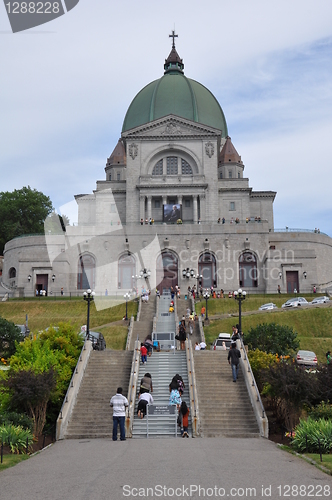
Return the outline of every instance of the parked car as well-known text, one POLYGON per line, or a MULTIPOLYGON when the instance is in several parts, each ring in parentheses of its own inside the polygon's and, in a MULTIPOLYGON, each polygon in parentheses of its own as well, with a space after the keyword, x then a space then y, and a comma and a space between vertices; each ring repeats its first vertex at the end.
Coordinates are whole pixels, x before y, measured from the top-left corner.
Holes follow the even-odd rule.
POLYGON ((213 343, 210 349, 213 350, 222 350, 223 346, 223 342, 225 343, 226 349, 230 349, 231 343, 231 335, 227 333, 220 333, 218 337, 213 343))
POLYGON ((317 297, 313 299, 310 303, 311 304, 317 304, 326 303, 330 300, 328 296, 319 296, 321 297, 317 297))
POLYGON ((30 333, 30 329, 25 326, 27 325, 20 325, 16 324, 15 326, 19 328, 21 331, 21 333, 25 336, 23 337, 28 337, 30 333))
POLYGON ((282 306, 282 308, 293 307, 298 307, 303 305, 307 305, 308 303, 306 299, 302 297, 295 297, 297 298, 292 298, 286 301, 282 306))
POLYGON ((317 357, 315 353, 311 351, 301 350, 300 349, 297 353, 296 358, 297 364, 303 366, 315 366, 318 364, 317 359, 317 357))
POLYGON ((271 310, 279 308, 275 305, 277 304, 272 303, 268 303, 266 304, 265 304, 259 307, 259 310, 263 311, 266 310, 271 310))

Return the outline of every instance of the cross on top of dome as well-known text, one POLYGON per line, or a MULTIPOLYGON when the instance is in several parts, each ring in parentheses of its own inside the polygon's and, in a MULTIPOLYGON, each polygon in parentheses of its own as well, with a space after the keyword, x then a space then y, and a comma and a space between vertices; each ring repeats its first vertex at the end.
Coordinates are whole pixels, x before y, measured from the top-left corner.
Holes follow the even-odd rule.
POLYGON ((175 38, 179 36, 176 33, 175 35, 175 30, 172 30, 172 34, 168 36, 171 38, 173 38, 172 49, 175 49, 175 38))
POLYGON ((175 40, 178 36, 179 35, 175 34, 175 30, 172 30, 172 34, 168 36, 173 39, 172 44, 172 49, 164 65, 165 74, 170 72, 174 73, 174 72, 183 74, 184 65, 182 60, 178 54, 175 47, 175 40))

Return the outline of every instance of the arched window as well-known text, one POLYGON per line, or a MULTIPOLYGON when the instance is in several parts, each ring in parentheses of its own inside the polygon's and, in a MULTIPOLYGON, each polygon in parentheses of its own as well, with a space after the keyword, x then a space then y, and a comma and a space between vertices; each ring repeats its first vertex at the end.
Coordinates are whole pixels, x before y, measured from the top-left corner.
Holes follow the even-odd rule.
POLYGON ((241 287, 257 287, 258 285, 257 261, 256 257, 253 253, 249 252, 245 252, 240 256, 239 263, 239 283, 241 287))
POLYGON ((88 289, 94 289, 95 285, 95 261, 94 257, 88 254, 84 254, 79 257, 78 265, 77 284, 77 289, 81 290, 88 289))
POLYGON ((164 175, 164 171, 163 167, 165 161, 166 169, 166 175, 177 175, 180 173, 179 169, 181 163, 181 175, 193 175, 193 170, 192 166, 188 162, 188 161, 183 158, 176 156, 170 156, 159 160, 154 166, 152 172, 152 176, 160 176, 164 175))
POLYGON ((157 258, 156 279, 156 286, 159 290, 161 294, 170 291, 171 287, 175 288, 178 283, 178 257, 171 252, 164 252, 157 258))
POLYGON ((13 267, 9 269, 9 279, 17 278, 16 277, 16 269, 13 267))
POLYGON ((186 160, 182 159, 181 158, 182 175, 192 175, 192 168, 186 160))
POLYGON ((214 256, 210 252, 206 252, 200 256, 198 263, 198 272, 200 276, 202 276, 201 284, 203 288, 210 288, 211 286, 215 287, 217 286, 216 275, 216 261, 214 256))
POLYGON ((154 167, 152 173, 153 176, 159 176, 163 175, 163 159, 162 159, 158 161, 154 167))
POLYGON ((167 157, 167 175, 177 175, 178 173, 178 158, 175 156, 169 156, 171 157, 167 157))
POLYGON ((136 272, 135 270, 136 266, 134 257, 130 254, 127 254, 120 257, 118 261, 118 289, 132 289, 134 285, 132 276, 135 276, 136 272))

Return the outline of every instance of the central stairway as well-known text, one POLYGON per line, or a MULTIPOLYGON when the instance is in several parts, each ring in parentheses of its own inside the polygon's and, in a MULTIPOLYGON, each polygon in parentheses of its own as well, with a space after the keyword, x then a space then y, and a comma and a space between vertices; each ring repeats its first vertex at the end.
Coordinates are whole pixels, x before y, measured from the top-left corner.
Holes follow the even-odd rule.
MULTIPOLYGON (((161 406, 168 406, 169 400, 169 385, 174 375, 178 374, 182 376, 185 386, 185 390, 182 398, 190 408, 190 402, 188 385, 187 364, 185 351, 175 351, 170 352, 154 352, 145 365, 140 363, 134 421, 133 426, 133 438, 147 438, 147 420, 148 422, 148 437, 175 437, 177 414, 171 415, 150 415, 149 421, 146 416, 142 419, 138 418, 137 413, 138 394, 141 379, 147 372, 151 374, 152 378, 153 389, 152 396, 154 400, 154 405, 161 406)), ((189 416, 189 434, 191 434, 191 419, 189 416)), ((180 436, 180 429, 177 425, 177 435, 180 436)))

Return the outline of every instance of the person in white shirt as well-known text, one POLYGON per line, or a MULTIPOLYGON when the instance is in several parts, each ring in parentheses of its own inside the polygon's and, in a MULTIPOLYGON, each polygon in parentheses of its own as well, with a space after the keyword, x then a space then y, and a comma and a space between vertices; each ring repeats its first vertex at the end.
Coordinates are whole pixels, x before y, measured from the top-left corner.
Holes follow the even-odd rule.
POLYGON ((195 344, 195 350, 201 350, 201 348, 199 344, 198 343, 197 341, 195 344))
POLYGON ((149 392, 139 393, 139 400, 137 410, 138 418, 139 416, 142 420, 143 419, 147 412, 147 405, 149 404, 153 404, 153 399, 152 395, 149 392))
POLYGON ((112 437, 113 441, 117 441, 117 432, 118 424, 120 427, 120 440, 123 441, 125 440, 125 410, 129 405, 128 401, 126 397, 122 395, 122 387, 118 387, 116 395, 112 397, 110 401, 110 405, 113 409, 113 435, 112 437))
POLYGON ((200 347, 201 350, 205 350, 206 348, 206 343, 203 341, 199 343, 200 347))

